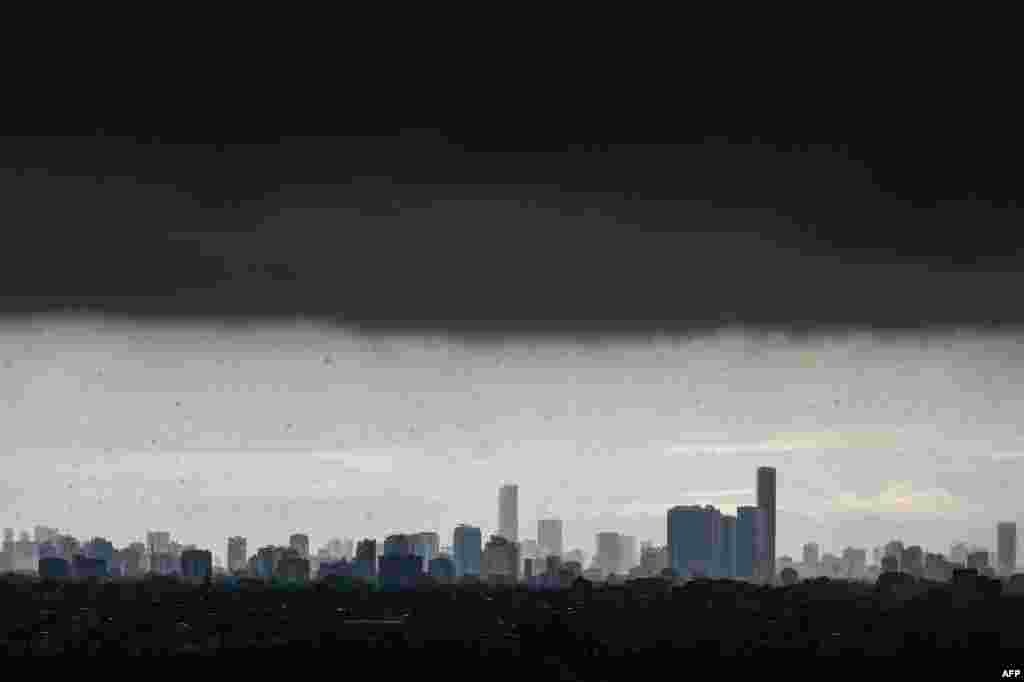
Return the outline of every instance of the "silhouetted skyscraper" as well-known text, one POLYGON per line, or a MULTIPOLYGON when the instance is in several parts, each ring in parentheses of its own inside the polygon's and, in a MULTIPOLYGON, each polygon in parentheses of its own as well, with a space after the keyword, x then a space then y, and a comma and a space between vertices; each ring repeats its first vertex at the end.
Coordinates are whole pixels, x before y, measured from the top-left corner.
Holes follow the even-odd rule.
POLYGON ((247 554, 247 542, 246 538, 239 536, 235 536, 228 539, 228 572, 232 573, 246 570, 247 554))
POLYGON ((71 577, 71 568, 68 561, 59 557, 46 557, 39 560, 39 574, 41 578, 48 578, 55 579, 71 577))
POLYGON ((481 576, 482 546, 482 537, 481 528, 461 524, 455 528, 453 535, 453 541, 454 559, 457 577, 469 575, 481 576))
POLYGON ((443 554, 431 559, 428 567, 429 575, 442 583, 449 583, 456 577, 455 572, 455 566, 454 561, 448 556, 443 554))
POLYGON ((762 578, 774 582, 775 578, 775 565, 776 555, 775 551, 776 531, 776 491, 777 487, 776 474, 776 469, 772 467, 758 467, 757 472, 757 506, 765 510, 767 526, 766 530, 767 546, 762 578))
POLYGON ((180 559, 181 565, 181 575, 186 578, 196 579, 212 577, 212 553, 208 550, 191 549, 183 551, 180 559))
POLYGON ((34 540, 37 544, 50 543, 54 541, 59 534, 58 529, 37 525, 34 529, 34 540))
POLYGON ((414 554, 413 542, 411 536, 404 534, 391 534, 385 539, 383 545, 383 557, 406 557, 414 554))
POLYGON ((886 556, 891 556, 895 558, 897 562, 898 571, 902 570, 904 558, 904 543, 899 540, 892 540, 885 545, 884 550, 886 556))
POLYGON ((765 555, 767 542, 766 531, 767 523, 765 510, 757 506, 738 506, 737 511, 736 554, 736 577, 749 580, 758 578, 757 567, 765 555))
POLYGON ((620 534, 615 532, 601 532, 596 535, 596 552, 595 561, 603 579, 612 573, 620 572, 623 561, 622 556, 623 545, 620 534))
POLYGON ((411 538, 413 553, 423 559, 424 565, 429 567, 430 561, 439 554, 439 537, 438 533, 431 531, 426 531, 414 534, 411 538))
POLYGON ((719 576, 725 578, 736 578, 737 540, 737 517, 728 515, 721 515, 720 549, 720 565, 719 576))
POLYGON ((720 552, 719 548, 721 523, 719 510, 710 505, 703 507, 693 505, 672 507, 668 512, 668 525, 667 534, 669 546, 670 565, 681 577, 712 577, 716 575, 720 552))
POLYGON ((149 554, 164 554, 171 553, 171 546, 170 533, 165 531, 152 531, 147 533, 147 550, 149 554))
POLYGON ((309 559, 309 539, 308 535, 302 534, 292 534, 289 539, 289 547, 296 550, 300 557, 309 559))
POLYGON ((518 541, 518 485, 512 484, 502 485, 499 491, 499 529, 498 534, 514 543, 518 541))
POLYGON ((102 559, 108 569, 113 566, 114 558, 114 548, 111 542, 103 538, 93 538, 87 545, 86 555, 92 558, 102 559))
POLYGON ((490 538, 484 550, 482 558, 482 574, 490 581, 505 584, 518 582, 520 557, 518 545, 504 537, 495 535, 490 538))
POLYGON ((538 521, 538 542, 542 555, 556 555, 561 556, 563 552, 563 522, 559 519, 543 519, 538 521))
POLYGON ((628 575, 629 571, 637 565, 637 548, 636 537, 627 535, 620 534, 621 549, 620 554, 621 560, 616 572, 623 575, 628 575))
POLYGON ((997 557, 999 574, 1002 576, 1010 576, 1015 572, 1016 562, 1017 530, 1015 522, 1001 522, 997 524, 997 557))
POLYGON ((376 575, 377 552, 376 540, 367 538, 358 542, 356 550, 356 560, 353 574, 357 577, 372 577, 376 575))
POLYGON ((816 542, 808 542, 803 547, 803 562, 805 569, 813 574, 817 569, 820 560, 819 547, 816 542))
POLYGON ((922 547, 915 545, 904 549, 900 563, 900 571, 908 573, 918 578, 922 578, 924 574, 924 553, 922 547))
POLYGON ((989 567, 989 552, 985 550, 976 550, 969 553, 967 559, 967 568, 977 570, 979 572, 989 567))
POLYGON ((75 578, 88 578, 92 577, 97 578, 108 576, 106 561, 100 558, 90 557, 82 555, 76 555, 73 560, 72 573, 75 578))

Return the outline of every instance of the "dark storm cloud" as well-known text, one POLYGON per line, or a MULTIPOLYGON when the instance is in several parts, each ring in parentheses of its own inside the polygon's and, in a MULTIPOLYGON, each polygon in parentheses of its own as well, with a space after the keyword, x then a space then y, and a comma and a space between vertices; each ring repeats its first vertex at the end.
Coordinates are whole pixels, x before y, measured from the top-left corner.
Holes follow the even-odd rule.
POLYGON ((3 307, 13 312, 73 304, 139 315, 310 315, 368 327, 462 329, 468 331, 634 331, 734 324, 794 327, 870 325, 892 328, 1021 322, 1002 295, 1024 284, 1012 235, 1020 214, 995 187, 991 198, 961 191, 953 157, 918 147, 915 157, 851 145, 739 144, 713 140, 683 145, 536 145, 536 151, 516 152, 517 145, 446 134, 415 132, 398 137, 283 140, 274 144, 141 144, 123 138, 3 139, 2 216, 16 260, 2 273, 3 307))

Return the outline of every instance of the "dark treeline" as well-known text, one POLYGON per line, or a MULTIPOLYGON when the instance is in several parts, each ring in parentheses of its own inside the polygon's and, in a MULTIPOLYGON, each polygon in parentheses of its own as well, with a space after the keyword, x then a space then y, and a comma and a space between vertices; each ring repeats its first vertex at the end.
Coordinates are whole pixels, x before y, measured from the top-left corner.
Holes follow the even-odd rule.
MULTIPOLYGON (((949 584, 918 580, 904 574, 886 573, 874 584, 821 579, 774 587, 722 580, 694 580, 681 584, 655 577, 612 586, 577 580, 569 589, 532 591, 522 587, 492 587, 481 584, 436 585, 386 592, 363 582, 335 578, 304 584, 272 584, 246 580, 228 586, 214 581, 196 585, 165 577, 141 580, 57 581, 10 575, 0 585, 2 651, 8 655, 106 654, 141 655, 322 654, 352 662, 364 653, 376 661, 381 654, 408 652, 423 664, 449 665, 467 658, 503 661, 509 671, 551 669, 550 679, 624 679, 649 666, 652 671, 711 656, 783 656, 798 659, 813 656, 911 656, 916 667, 972 665, 972 670, 1013 668, 1024 641, 1019 619, 1024 607, 1017 580, 1003 582, 962 570, 949 584)), ((402 667, 404 659, 384 657, 385 665, 402 667)))

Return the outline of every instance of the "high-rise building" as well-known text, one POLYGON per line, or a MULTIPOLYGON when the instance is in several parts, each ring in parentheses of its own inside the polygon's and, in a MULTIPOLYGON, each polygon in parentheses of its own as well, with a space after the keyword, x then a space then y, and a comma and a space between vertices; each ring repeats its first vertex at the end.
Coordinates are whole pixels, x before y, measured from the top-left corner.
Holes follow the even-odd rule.
POLYGON ((147 549, 149 554, 166 554, 171 553, 171 546, 170 533, 165 531, 151 531, 147 533, 147 549))
POLYGON ((285 581, 302 582, 308 581, 310 576, 310 562, 308 558, 301 555, 297 549, 289 548, 294 550, 281 558, 281 560, 278 565, 276 575, 285 581))
POLYGON ((376 575, 377 552, 376 540, 368 538, 358 542, 356 549, 356 561, 353 570, 356 577, 372 577, 376 575))
POLYGON ((613 532, 601 532, 596 534, 596 553, 594 561, 596 568, 600 570, 603 579, 610 574, 619 572, 623 563, 622 552, 622 541, 619 533, 613 532))
POLYGON ((57 542, 59 550, 59 555, 70 563, 73 561, 74 555, 80 553, 81 549, 79 541, 75 537, 67 535, 60 535, 57 542))
POLYGON ((627 573, 638 564, 636 536, 620 535, 621 549, 620 553, 621 559, 620 565, 616 573, 623 575, 629 574, 627 573))
POLYGON ((499 513, 498 534, 514 543, 518 542, 518 485, 512 484, 502 485, 499 491, 499 513))
POLYGON ((109 568, 114 564, 114 547, 112 543, 106 539, 97 537, 92 539, 86 546, 86 556, 104 560, 106 566, 109 568))
POLYGON ((296 550, 300 557, 308 559, 310 555, 309 548, 310 547, 308 534, 292 534, 289 539, 289 547, 296 550))
POLYGON ((851 579, 858 579, 862 578, 866 575, 867 557, 867 550, 862 548, 856 548, 848 547, 843 550, 842 563, 842 569, 843 577, 851 579))
POLYGON ((703 506, 675 506, 668 511, 668 526, 667 533, 671 567, 682 577, 716 577, 718 569, 721 524, 719 511, 710 505, 703 506))
POLYGON ((642 575, 648 577, 654 577, 659 576, 664 569, 668 567, 668 554, 667 547, 658 547, 649 541, 641 544, 641 549, 640 566, 642 575))
POLYGON ((1001 522, 997 524, 997 555, 998 571, 1000 575, 1006 577, 1010 576, 1015 572, 1016 562, 1017 530, 1015 522, 1001 522))
POLYGON ((183 551, 180 559, 181 565, 181 575, 185 578, 195 579, 212 577, 212 553, 208 550, 190 549, 183 551))
POLYGON ((901 565, 900 570, 917 578, 923 578, 924 574, 924 555, 923 548, 917 545, 913 545, 904 549, 900 563, 901 565))
POLYGON ((380 557, 378 574, 381 586, 386 589, 410 588, 414 586, 423 573, 423 560, 421 556, 410 553, 405 555, 391 554, 380 557))
POLYGON ((430 561, 439 554, 439 537, 438 533, 431 531, 415 533, 411 538, 413 555, 414 554, 423 558, 424 566, 429 566, 430 561))
POLYGON ((967 559, 967 569, 974 569, 980 572, 989 567, 989 552, 981 549, 977 549, 974 551, 969 553, 967 559))
POLYGON ((440 582, 445 583, 451 582, 455 577, 455 564, 449 556, 443 554, 431 559, 428 567, 429 575, 440 582))
POLYGON ((885 556, 890 556, 895 558, 897 563, 897 571, 903 571, 903 561, 904 563, 903 555, 905 550, 903 541, 898 540, 892 540, 885 545, 884 550, 885 556))
POLYGON ((718 576, 724 578, 736 578, 737 517, 723 514, 720 518, 721 527, 720 534, 719 569, 718 576))
POLYGON ((581 566, 586 564, 587 555, 582 549, 574 549, 565 553, 562 558, 563 565, 567 562, 575 562, 581 565, 581 566))
POLYGON ((520 548, 520 553, 522 558, 537 558, 539 551, 539 543, 533 539, 524 539, 519 542, 520 548))
POLYGON ((130 577, 137 577, 142 576, 145 572, 145 544, 140 542, 135 542, 130 544, 123 552, 124 560, 124 575, 130 577))
POLYGON ((34 540, 37 544, 50 543, 54 541, 59 534, 58 529, 37 525, 34 529, 34 540))
POLYGON ((68 561, 59 557, 47 557, 39 559, 39 574, 41 578, 49 578, 54 579, 69 578, 71 575, 71 568, 68 561))
POLYGON ((242 572, 246 570, 247 554, 247 538, 239 536, 235 536, 228 539, 228 573, 242 572))
POLYGON ((962 568, 966 563, 969 550, 968 545, 963 542, 956 542, 952 544, 950 552, 950 562, 962 568))
POLYGON ((802 562, 808 572, 816 571, 818 565, 820 560, 820 549, 818 543, 810 542, 803 545, 803 553, 802 562))
POLYGON ((76 578, 88 578, 92 577, 97 578, 106 577, 108 574, 106 561, 100 558, 93 557, 89 557, 82 555, 75 555, 72 567, 72 575, 76 578))
MULTIPOLYGON (((737 511, 736 554, 736 578, 750 580, 758 578, 757 569, 765 557, 767 544, 767 514, 763 508, 756 506, 738 506, 737 511)), ((670 564, 671 568, 678 570, 675 565, 670 564)))
POLYGON ((763 580, 774 581, 775 577, 776 541, 776 492, 777 488, 776 469, 772 467, 758 467, 757 472, 757 506, 765 510, 767 526, 766 530, 767 546, 763 568, 760 574, 763 580))
POLYGON ((500 535, 492 535, 484 550, 481 563, 482 575, 490 581, 505 584, 513 584, 518 581, 519 571, 519 548, 517 544, 500 535))
POLYGON ((826 553, 821 557, 820 570, 820 574, 831 579, 843 577, 843 563, 841 557, 835 555, 831 553, 826 553))
POLYGON ((556 555, 561 556, 563 552, 563 522, 559 519, 543 519, 538 521, 538 542, 541 553, 545 556, 556 555))
POLYGON ((414 550, 412 537, 406 534, 393 534, 386 537, 383 544, 383 556, 388 557, 404 557, 414 555, 414 550))
POLYGON ((454 557, 457 578, 470 575, 480 576, 482 568, 481 564, 482 558, 482 537, 481 528, 461 524, 454 529, 453 540, 454 557))

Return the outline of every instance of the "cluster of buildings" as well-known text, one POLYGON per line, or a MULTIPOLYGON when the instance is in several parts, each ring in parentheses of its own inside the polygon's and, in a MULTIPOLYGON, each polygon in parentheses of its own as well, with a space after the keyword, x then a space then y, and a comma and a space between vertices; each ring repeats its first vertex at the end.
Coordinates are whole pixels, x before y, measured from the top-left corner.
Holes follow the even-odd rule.
POLYGON ((13 529, 6 529, 0 554, 0 572, 12 571, 58 577, 174 575, 201 580, 219 574, 302 581, 331 576, 374 579, 384 586, 407 587, 427 578, 442 582, 476 578, 496 584, 561 585, 580 576, 597 582, 660 576, 686 579, 702 577, 775 582, 781 571, 790 568, 801 578, 821 577, 873 580, 884 571, 900 571, 924 578, 949 580, 955 568, 974 568, 984 574, 1011 576, 1016 564, 1016 523, 998 523, 998 566, 990 568, 988 551, 957 542, 947 558, 895 540, 873 551, 874 564, 868 565, 867 550, 848 547, 840 555, 822 554, 816 542, 804 545, 802 563, 785 556, 776 559, 776 469, 762 466, 756 470, 757 504, 738 507, 735 515, 725 514, 711 505, 676 506, 667 510, 667 543, 661 547, 645 541, 638 549, 636 537, 610 531, 597 533, 592 563, 584 569, 586 556, 580 549, 565 551, 561 519, 540 519, 535 539, 519 539, 518 485, 502 485, 498 494, 498 530, 486 538, 481 528, 460 523, 454 530, 450 545, 441 546, 438 532, 392 533, 379 543, 376 539, 332 539, 313 555, 308 534, 293 534, 286 545, 267 545, 249 555, 246 537, 228 537, 226 566, 214 565, 210 551, 175 542, 168 531, 147 532, 146 542, 135 542, 119 550, 101 536, 84 543, 55 529, 36 525, 34 537, 23 531, 16 541, 13 529))

